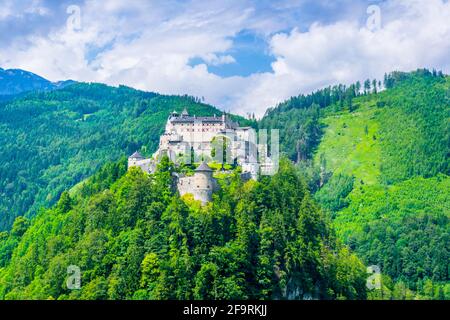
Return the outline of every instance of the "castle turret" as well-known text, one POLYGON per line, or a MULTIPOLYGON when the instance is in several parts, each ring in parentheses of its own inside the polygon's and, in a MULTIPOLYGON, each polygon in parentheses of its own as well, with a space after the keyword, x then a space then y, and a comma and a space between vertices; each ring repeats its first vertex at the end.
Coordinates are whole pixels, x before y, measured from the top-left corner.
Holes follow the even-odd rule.
POLYGON ((151 169, 152 163, 151 159, 147 159, 141 155, 138 151, 137 151, 132 154, 132 155, 128 157, 128 168, 135 167, 139 167, 145 172, 150 172, 154 169, 151 169))
POLYGON ((176 118, 179 116, 179 115, 175 109, 173 112, 171 112, 168 118, 168 122, 170 122, 171 119, 176 118))
POLYGON ((202 162, 199 166, 195 171, 194 178, 195 176, 195 184, 197 188, 208 189, 213 189, 213 179, 212 175, 213 171, 207 164, 206 162, 202 162))
POLYGON ((145 159, 138 151, 134 152, 129 158, 129 160, 136 161, 142 160, 145 159))
POLYGON ((207 162, 202 162, 198 168, 195 171, 194 175, 191 177, 184 177, 179 179, 178 185, 178 189, 181 195, 188 193, 192 194, 195 200, 199 200, 204 204, 211 201, 213 192, 217 189, 217 185, 216 181, 213 177, 213 170, 205 163, 207 162))

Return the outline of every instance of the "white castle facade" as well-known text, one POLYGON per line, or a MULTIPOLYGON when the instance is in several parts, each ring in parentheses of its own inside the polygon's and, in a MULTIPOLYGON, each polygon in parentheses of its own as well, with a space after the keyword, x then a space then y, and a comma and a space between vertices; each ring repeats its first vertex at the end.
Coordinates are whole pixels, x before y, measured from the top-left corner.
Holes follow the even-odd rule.
POLYGON ((201 162, 193 176, 186 177, 177 175, 177 185, 180 195, 192 193, 195 199, 204 203, 210 201, 213 193, 217 188, 217 183, 213 176, 213 170, 205 163, 212 162, 234 164, 241 166, 243 175, 256 180, 259 173, 274 169, 271 162, 267 155, 267 144, 258 144, 255 130, 250 127, 241 127, 225 115, 204 117, 191 116, 186 109, 180 114, 174 111, 169 117, 167 121, 164 134, 160 137, 160 141, 158 149, 151 158, 145 158, 137 152, 130 156, 128 160, 128 167, 140 167, 144 172, 153 173, 159 160, 162 156, 167 155, 171 161, 177 164, 183 163, 188 164, 201 162))

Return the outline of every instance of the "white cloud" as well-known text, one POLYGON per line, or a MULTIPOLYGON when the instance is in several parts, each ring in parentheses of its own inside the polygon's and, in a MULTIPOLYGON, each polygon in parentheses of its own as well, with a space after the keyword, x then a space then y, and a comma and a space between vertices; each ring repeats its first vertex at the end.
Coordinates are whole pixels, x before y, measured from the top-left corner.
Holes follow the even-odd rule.
POLYGON ((113 85, 124 84, 141 89, 171 94, 189 94, 205 97, 207 101, 224 109, 244 114, 251 111, 261 116, 266 109, 291 96, 341 82, 347 83, 368 78, 381 78, 384 72, 395 70, 412 70, 419 67, 436 67, 450 73, 450 23, 450 2, 438 0, 420 1, 388 1, 381 6, 382 28, 374 32, 367 30, 365 24, 352 19, 347 19, 328 24, 313 23, 307 30, 292 29, 288 32, 269 33, 270 52, 275 58, 271 72, 253 74, 247 77, 233 77, 223 78, 209 72, 206 64, 213 65, 235 63, 235 59, 225 52, 233 48, 232 37, 242 30, 264 26, 270 29, 280 25, 280 21, 265 14, 260 18, 252 5, 237 1, 229 3, 226 8, 220 3, 191 2, 184 4, 167 1, 158 6, 146 1, 132 1, 126 2, 118 1, 88 1, 82 8, 82 30, 75 32, 67 29, 65 25, 54 29, 48 36, 28 36, 25 42, 16 41, 13 45, 0 49, 0 65, 4 67, 17 67, 32 71, 54 80, 70 78, 81 81, 98 81, 113 85), (191 66, 188 61, 197 57, 203 58, 205 64, 191 66))
POLYGON ((288 33, 279 33, 273 36, 270 41, 272 53, 278 58, 272 65, 273 73, 260 75, 251 81, 252 85, 238 100, 237 104, 242 105, 249 110, 274 105, 292 95, 339 83, 350 83, 368 78, 382 79, 384 73, 396 70, 408 71, 423 67, 439 68, 450 74, 450 3, 437 0, 428 1, 389 1, 384 9, 388 13, 380 30, 372 32, 355 22, 343 21, 328 25, 313 24, 305 33, 295 29, 288 33))
POLYGON ((211 53, 205 54, 207 55, 202 56, 202 58, 208 65, 212 65, 215 66, 233 63, 237 62, 236 61, 231 55, 218 55, 211 53))
POLYGON ((13 5, 11 1, 7 0, 9 1, 4 1, 0 7, 0 21, 12 15, 13 13, 13 8, 12 10, 13 5))

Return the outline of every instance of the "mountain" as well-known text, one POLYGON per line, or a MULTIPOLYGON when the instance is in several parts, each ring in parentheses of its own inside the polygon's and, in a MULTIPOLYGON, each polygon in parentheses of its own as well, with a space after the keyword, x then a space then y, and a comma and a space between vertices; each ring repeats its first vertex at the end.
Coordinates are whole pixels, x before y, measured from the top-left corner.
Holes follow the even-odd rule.
POLYGON ((450 294, 449 270, 450 188, 448 153, 449 139, 448 117, 450 77, 434 76, 430 72, 420 71, 412 74, 403 74, 394 86, 378 94, 355 100, 360 105, 352 112, 332 112, 323 118, 323 123, 326 127, 323 138, 317 150, 315 161, 319 163, 321 158, 333 176, 316 197, 333 211, 337 233, 366 263, 378 265, 384 273, 397 282, 397 286, 410 288, 430 297, 442 298, 450 294), (341 200, 343 205, 333 205, 341 200))
POLYGON ((21 217, 16 220, 11 231, 0 233, 0 299, 212 299, 364 299, 366 295, 366 269, 356 256, 336 240, 325 216, 311 197, 304 182, 290 162, 283 160, 276 175, 256 181, 242 182, 239 171, 219 179, 221 191, 215 194, 213 201, 206 206, 186 195, 181 198, 171 188, 173 167, 166 156, 155 175, 149 175, 134 167, 127 172, 126 160, 106 165, 72 194, 65 192, 53 208, 41 211, 32 221, 21 217), (80 290, 70 290, 66 284, 69 279, 68 270, 80 270, 80 290))
POLYGON ((450 77, 437 72, 420 70, 410 73, 395 72, 386 76, 382 90, 365 89, 365 94, 355 90, 356 84, 348 87, 338 86, 321 90, 311 95, 295 97, 268 111, 262 123, 270 127, 279 126, 287 131, 280 131, 281 149, 292 159, 298 161, 299 170, 306 176, 317 200, 328 211, 339 238, 350 246, 366 264, 379 266, 384 275, 383 298, 449 298, 450 292, 449 270, 450 192, 448 149, 450 139, 448 126, 450 99, 450 77))
POLYGON ((71 84, 76 83, 71 80, 55 82, 51 82, 33 73, 26 71, 18 69, 9 69, 5 70, 0 67, 0 96, 7 96, 16 95, 24 92, 35 91, 46 91, 50 90, 59 89, 71 84))
POLYGON ((280 129, 280 148, 284 156, 276 175, 244 183, 234 174, 220 178, 221 189, 208 206, 202 207, 188 196, 180 197, 170 188, 171 164, 164 160, 156 175, 145 175, 139 170, 127 170, 124 156, 139 149, 147 156, 154 150, 168 115, 173 109, 181 111, 186 105, 190 112, 202 115, 219 111, 191 97, 164 96, 123 87, 113 88, 99 84, 75 84, 56 91, 30 93, 0 104, 0 162, 0 203, 6 231, 0 233, 0 298, 11 299, 296 299, 450 299, 449 261, 450 207, 448 148, 450 141, 448 126, 450 99, 450 77, 424 69, 409 73, 397 72, 386 75, 383 83, 368 80, 348 86, 338 85, 292 98, 269 110, 259 123, 233 117, 241 123, 267 129, 280 129), (366 290, 366 266, 376 265, 382 273, 380 290, 366 290), (65 284, 69 265, 80 267, 82 290, 68 290, 65 284))
MULTIPOLYGON (((166 96, 136 90, 122 86, 117 88, 99 84, 77 83, 58 90, 24 93, 11 100, 0 102, 0 180, 0 230, 10 228, 15 218, 20 215, 31 216, 43 206, 51 205, 58 199, 63 190, 71 187, 90 176, 105 163, 130 154, 139 149, 146 155, 151 155, 156 149, 168 115, 175 109, 180 113, 186 106, 191 114, 203 115, 220 114, 219 110, 211 106, 200 103, 196 98, 185 96, 166 96)), ((245 125, 245 120, 238 117, 233 118, 245 125)))

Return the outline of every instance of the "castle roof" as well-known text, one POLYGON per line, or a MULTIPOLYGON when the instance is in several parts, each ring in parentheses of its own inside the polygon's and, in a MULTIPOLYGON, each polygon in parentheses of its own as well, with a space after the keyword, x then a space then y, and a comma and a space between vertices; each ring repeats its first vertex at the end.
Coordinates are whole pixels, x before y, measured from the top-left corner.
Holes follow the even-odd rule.
POLYGON ((208 166, 206 162, 203 161, 195 171, 196 172, 206 172, 204 171, 212 172, 213 170, 208 166))
POLYGON ((177 117, 170 120, 173 123, 186 123, 198 121, 199 122, 223 122, 223 119, 220 117, 206 117, 188 116, 185 116, 181 117, 177 117))
POLYGON ((174 111, 169 118, 169 121, 174 124, 184 124, 200 122, 209 123, 215 123, 224 124, 228 127, 232 128, 236 128, 240 125, 238 123, 234 122, 227 117, 225 113, 221 116, 216 116, 214 113, 214 116, 202 116, 190 115, 185 107, 180 115, 174 111))
POLYGON ((137 151, 133 153, 129 158, 140 159, 146 159, 137 151))

